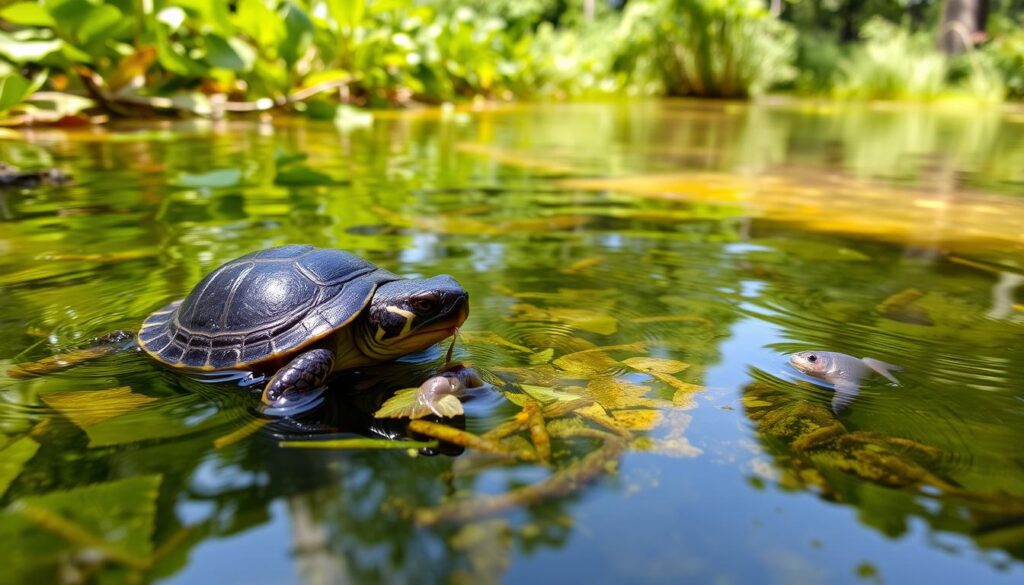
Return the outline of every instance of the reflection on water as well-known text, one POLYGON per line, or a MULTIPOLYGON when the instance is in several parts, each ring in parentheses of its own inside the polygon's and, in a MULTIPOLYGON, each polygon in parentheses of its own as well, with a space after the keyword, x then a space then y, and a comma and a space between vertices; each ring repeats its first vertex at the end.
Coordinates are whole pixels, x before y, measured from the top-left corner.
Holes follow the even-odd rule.
POLYGON ((114 353, 44 377, 0 377, 0 491, 3 582, 120 580, 424 581, 529 581, 567 570, 601 582, 702 580, 804 582, 862 577, 1015 580, 1024 572, 1024 402, 1024 283, 1022 119, 995 111, 958 113, 650 102, 626 105, 521 106, 449 116, 388 113, 367 128, 343 131, 307 122, 192 122, 107 132, 25 131, 25 140, 0 141, 0 159, 23 168, 55 166, 74 174, 72 185, 0 192, 0 370, 70 350, 112 329, 134 329, 150 311, 182 296, 211 268, 255 249, 291 242, 345 248, 405 277, 451 273, 471 292, 473 309, 456 356, 481 371, 496 390, 466 402, 466 414, 442 429, 371 416, 396 389, 414 386, 436 371, 442 352, 438 347, 401 363, 338 377, 320 408, 295 418, 270 420, 258 414, 258 390, 199 383, 157 367, 136 350, 114 353), (851 405, 837 416, 828 410, 832 391, 802 379, 786 363, 787 354, 822 348, 901 365, 899 388, 868 377, 851 405), (294 442, 365 437, 425 440, 440 432, 465 443, 426 449, 304 449, 294 442))

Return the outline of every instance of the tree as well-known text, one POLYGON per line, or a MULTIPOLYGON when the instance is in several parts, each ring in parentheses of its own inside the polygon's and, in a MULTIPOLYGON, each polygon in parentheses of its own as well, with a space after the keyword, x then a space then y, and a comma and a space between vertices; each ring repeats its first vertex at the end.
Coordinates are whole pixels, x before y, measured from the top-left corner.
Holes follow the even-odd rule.
POLYGON ((939 49, 948 54, 955 54, 962 53, 979 40, 983 39, 988 9, 988 0, 946 0, 943 11, 939 33, 939 49))

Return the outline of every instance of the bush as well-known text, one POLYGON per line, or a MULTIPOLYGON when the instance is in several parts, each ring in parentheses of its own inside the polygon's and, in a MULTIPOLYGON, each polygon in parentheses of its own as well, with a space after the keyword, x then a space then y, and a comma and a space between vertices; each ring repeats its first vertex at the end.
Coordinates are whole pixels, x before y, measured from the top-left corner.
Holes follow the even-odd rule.
POLYGON ((874 18, 861 29, 864 43, 854 48, 849 57, 840 62, 840 78, 835 92, 841 96, 868 99, 932 99, 937 97, 946 89, 947 64, 946 57, 934 48, 934 39, 927 35, 915 34, 884 19, 874 18))
POLYGON ((616 51, 613 68, 646 93, 664 93, 669 95, 738 98, 761 93, 773 85, 793 78, 795 72, 792 66, 796 34, 792 28, 770 16, 758 0, 634 0, 628 4, 615 38, 616 51))
POLYGON ((1024 99, 1024 30, 1018 29, 1012 32, 998 36, 981 51, 989 60, 994 68, 998 71, 1005 85, 1008 98, 1020 100, 1024 99))

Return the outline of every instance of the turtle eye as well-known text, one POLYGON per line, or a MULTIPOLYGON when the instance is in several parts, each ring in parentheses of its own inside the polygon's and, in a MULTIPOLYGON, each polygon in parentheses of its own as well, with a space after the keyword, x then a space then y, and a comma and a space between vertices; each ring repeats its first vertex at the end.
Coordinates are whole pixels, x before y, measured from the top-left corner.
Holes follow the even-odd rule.
POLYGON ((415 311, 420 314, 430 313, 436 308, 436 300, 432 297, 418 297, 411 300, 410 304, 415 311))
POLYGON ((812 354, 813 355, 809 355, 808 358, 807 358, 809 362, 813 363, 817 361, 817 356, 812 354))

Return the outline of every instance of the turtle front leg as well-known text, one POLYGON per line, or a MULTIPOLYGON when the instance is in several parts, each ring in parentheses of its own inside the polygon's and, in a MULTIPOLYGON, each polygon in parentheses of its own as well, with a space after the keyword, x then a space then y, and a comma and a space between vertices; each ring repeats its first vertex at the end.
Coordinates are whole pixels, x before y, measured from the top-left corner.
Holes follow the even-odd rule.
POLYGON ((323 385, 333 369, 335 355, 327 349, 312 349, 299 354, 290 362, 276 373, 267 384, 262 395, 262 402, 268 406, 277 408, 293 406, 307 400, 309 394, 323 385))

